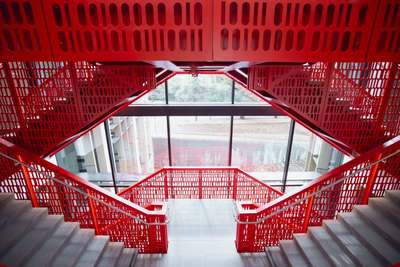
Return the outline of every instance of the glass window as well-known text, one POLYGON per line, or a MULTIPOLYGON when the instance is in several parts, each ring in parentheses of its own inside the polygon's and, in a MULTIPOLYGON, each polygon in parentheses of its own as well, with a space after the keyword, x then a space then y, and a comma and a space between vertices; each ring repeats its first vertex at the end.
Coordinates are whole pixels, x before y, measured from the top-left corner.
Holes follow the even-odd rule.
POLYGON ((173 104, 186 103, 231 103, 232 84, 232 80, 224 75, 203 75, 199 74, 197 78, 190 75, 176 75, 168 81, 168 95, 169 103, 173 104))
POLYGON ((289 167, 289 178, 300 175, 299 172, 315 173, 316 177, 333 169, 342 164, 343 156, 344 155, 330 145, 301 125, 297 123, 295 127, 292 148, 289 167))
POLYGON ((146 104, 164 104, 166 103, 165 92, 165 83, 163 83, 157 87, 153 90, 143 96, 132 104, 133 105, 137 105, 137 104, 141 105, 146 104))
POLYGON ((169 165, 168 158, 168 147, 166 121, 166 117, 112 117, 109 121, 111 136, 117 174, 116 180, 118 185, 126 184, 131 185, 133 181, 152 173, 161 168, 169 165))
POLYGON ((96 128, 84 135, 68 146, 56 154, 57 165, 71 172, 76 174, 85 179, 101 186, 112 186, 112 182, 111 167, 108 154, 105 132, 104 125, 100 124, 96 128))
POLYGON ((171 146, 172 162, 174 166, 228 166, 229 135, 230 127, 230 117, 223 117, 214 116, 210 117, 170 117, 171 141, 171 146))
MULTIPOLYGON (((287 148, 290 119, 285 116, 267 116, 263 117, 240 116, 234 117, 233 132, 232 155, 232 166, 238 166, 247 172, 282 172, 284 168, 285 157, 287 148)), ((282 175, 275 176, 281 182, 282 175)))
POLYGON ((236 83, 235 82, 234 103, 237 104, 255 104, 259 105, 261 104, 265 105, 269 105, 268 103, 262 100, 258 97, 242 86, 240 84, 236 83))

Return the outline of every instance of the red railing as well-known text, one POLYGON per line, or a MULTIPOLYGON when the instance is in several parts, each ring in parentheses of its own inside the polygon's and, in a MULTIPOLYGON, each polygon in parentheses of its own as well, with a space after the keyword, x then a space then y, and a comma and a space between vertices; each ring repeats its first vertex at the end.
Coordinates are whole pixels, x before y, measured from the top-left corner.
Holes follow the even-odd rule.
POLYGON ((367 204, 370 197, 383 197, 385 190, 400 190, 400 135, 390 141, 346 163, 290 194, 284 195, 268 203, 262 207, 253 206, 249 203, 237 205, 237 222, 236 247, 239 252, 262 252, 266 246, 276 246, 280 240, 292 239, 294 233, 305 233, 309 226, 320 226, 323 220, 332 219, 340 212, 350 212, 356 204, 367 204))
POLYGON ((52 61, 24 62, 0 62, 0 111, 1 137, 38 155, 43 155, 51 153, 68 139, 72 142, 72 137, 84 129, 86 130, 106 117, 117 107, 127 105, 132 101, 131 97, 147 92, 155 87, 155 70, 153 66, 135 65, 108 65, 94 64, 87 62, 56 62, 52 61))
POLYGON ((264 183, 241 170, 237 168, 217 167, 210 168, 192 167, 166 167, 145 178, 139 182, 119 193, 119 195, 139 205, 144 206, 150 203, 158 201, 165 201, 169 199, 231 199, 241 201, 249 201, 259 205, 263 205, 282 195, 281 192, 264 183))
MULTIPOLYGON (((248 85, 249 89, 268 94, 274 98, 270 104, 278 104, 289 107, 295 113, 297 118, 302 117, 306 120, 305 124, 311 125, 321 130, 325 135, 329 135, 337 143, 336 147, 340 149, 344 145, 347 151, 362 153, 400 134, 400 124, 397 123, 400 110, 400 96, 399 92, 400 68, 399 64, 391 62, 337 62, 335 63, 319 63, 311 65, 258 65, 250 68, 248 85)), ((330 142, 329 137, 325 140, 330 142)))
POLYGON ((142 253, 166 253, 168 247, 167 232, 166 203, 150 203, 145 207, 141 207, 128 201, 70 173, 0 138, 0 160, 1 164, 0 175, 2 179, 0 183, 0 192, 14 192, 17 199, 30 199, 33 207, 47 207, 49 214, 62 214, 66 221, 79 222, 82 228, 94 228, 97 235, 109 235, 112 241, 124 242, 124 246, 137 248, 142 253))

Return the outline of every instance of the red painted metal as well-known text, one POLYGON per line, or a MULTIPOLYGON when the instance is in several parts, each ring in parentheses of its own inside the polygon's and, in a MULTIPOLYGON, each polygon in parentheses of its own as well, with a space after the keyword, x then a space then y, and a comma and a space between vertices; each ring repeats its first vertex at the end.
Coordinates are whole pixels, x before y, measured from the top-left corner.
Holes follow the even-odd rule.
POLYGON ((363 194, 368 193, 367 197, 383 197, 385 190, 400 190, 400 182, 399 170, 400 162, 400 136, 389 141, 327 173, 296 191, 282 196, 257 209, 248 210, 238 207, 238 219, 243 222, 254 222, 268 215, 274 214, 265 220, 255 224, 237 224, 236 244, 238 252, 262 252, 266 246, 276 246, 280 240, 292 239, 294 233, 303 233, 310 226, 320 226, 323 220, 335 218, 339 212, 350 212, 355 205, 362 203, 363 194), (390 156, 388 159, 374 166, 370 166, 381 154, 383 158, 390 156), (325 187, 347 176, 352 176, 329 188, 325 187), (367 192, 368 181, 373 181, 372 190, 367 192), (276 214, 272 213, 284 208, 286 209, 276 214), (311 197, 305 198, 315 192, 319 192, 311 197), (356 171, 367 168, 357 173, 356 171))
POLYGON ((269 61, 288 62, 314 61, 349 60, 364 60, 369 47, 369 40, 379 2, 364 0, 350 3, 344 0, 310 1, 283 1, 279 0, 269 1, 226 1, 214 1, 214 12, 216 16, 214 23, 214 60, 245 60, 258 61, 262 58, 269 61))
POLYGON ((166 209, 163 203, 148 209, 141 207, 84 180, 0 138, 0 152, 18 161, 22 160, 27 165, 22 168, 29 173, 28 180, 32 187, 28 187, 23 172, 19 170, 10 175, 9 167, 16 163, 3 155, 0 155, 1 164, 0 175, 3 179, 0 183, 0 192, 14 192, 17 199, 33 199, 29 196, 30 192, 36 197, 38 206, 48 208, 49 214, 59 214, 64 215, 65 220, 79 222, 82 228, 95 228, 96 234, 109 235, 112 241, 124 242, 125 246, 137 248, 142 253, 166 253, 168 245, 166 224, 166 209), (131 218, 128 214, 148 223, 161 223, 157 225, 149 225, 131 218))
POLYGON ((180 167, 166 167, 154 173, 128 188, 119 193, 119 195, 139 205, 144 207, 150 203, 157 201, 165 201, 169 199, 232 199, 240 201, 250 201, 256 204, 265 204, 282 195, 281 192, 264 183, 241 170, 237 168, 214 167, 210 168, 180 167))
POLYGON ((155 69, 151 66, 107 65, 98 65, 85 62, 34 62, 29 65, 23 62, 0 63, 0 101, 4 108, 0 110, 0 122, 3 126, 1 137, 23 146, 36 154, 45 154, 53 151, 55 147, 84 128, 101 118, 105 118, 116 105, 124 105, 132 95, 151 90, 155 87, 155 69))
POLYGON ((400 68, 398 64, 386 62, 356 63, 337 62, 332 64, 318 63, 311 65, 263 65, 251 67, 249 77, 249 89, 268 93, 282 104, 288 106, 329 135, 350 147, 354 152, 364 152, 400 134, 400 126, 397 122, 399 117, 393 114, 400 114, 399 91, 400 68), (387 107, 382 111, 382 104, 387 107))
POLYGON ((400 1, 398 0, 384 0, 380 1, 379 10, 377 11, 376 20, 373 33, 370 42, 370 47, 368 51, 368 56, 367 60, 372 61, 393 61, 400 62, 400 13, 399 15, 400 1))
POLYGON ((357 1, 339 0, 310 0, 296 1, 292 0, 252 1, 217 0, 189 1, 180 0, 166 1, 147 0, 134 2, 124 0, 116 1, 107 1, 23 0, 7 1, 2 0, 0 4, 0 57, 4 60, 80 60, 103 61, 152 61, 156 60, 189 61, 233 61, 304 62, 350 60, 356 61, 369 60, 400 60, 400 36, 398 14, 399 0, 361 0, 357 1))

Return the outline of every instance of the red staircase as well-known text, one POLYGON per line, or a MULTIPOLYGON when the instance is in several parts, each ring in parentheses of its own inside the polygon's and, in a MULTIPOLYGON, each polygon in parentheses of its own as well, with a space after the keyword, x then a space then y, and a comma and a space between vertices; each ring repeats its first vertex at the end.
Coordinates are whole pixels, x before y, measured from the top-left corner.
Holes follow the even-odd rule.
POLYGON ((248 85, 250 90, 254 90, 266 97, 268 102, 282 110, 282 106, 289 107, 283 111, 311 126, 312 130, 318 129, 324 139, 343 151, 363 153, 384 142, 400 134, 400 128, 398 124, 398 115, 400 111, 400 66, 395 63, 382 62, 368 63, 337 62, 333 63, 318 63, 311 65, 259 65, 250 68, 248 85))
POLYGON ((54 152, 74 140, 73 136, 78 135, 104 120, 119 108, 120 109, 135 99, 128 99, 133 96, 142 94, 147 92, 155 87, 155 69, 150 66, 99 65, 86 62, 7 62, 0 64, 0 85, 1 103, 3 107, 0 111, 0 122, 2 126, 2 131, 0 137, 22 146, 38 155, 45 155, 54 152))
POLYGON ((243 208, 241 204, 237 203, 237 224, 236 247, 239 252, 263 252, 266 246, 276 246, 280 240, 292 239, 294 233, 306 233, 308 226, 321 226, 323 220, 335 218, 338 213, 351 211, 356 204, 367 204, 370 197, 383 197, 386 190, 400 190, 400 138, 399 136, 387 142, 338 167, 292 193, 283 195, 261 207, 243 208))
POLYGON ((43 207, 48 208, 49 214, 58 214, 63 215, 66 221, 79 222, 81 228, 94 228, 97 235, 109 235, 111 241, 123 242, 126 247, 136 248, 142 253, 166 253, 168 248, 166 206, 162 203, 154 203, 144 208, 124 199, 54 165, 36 156, 5 140, 0 138, 0 157, 2 164, 0 171, 0 177, 8 177, 0 182, 0 192, 8 192, 15 193, 16 199, 30 199, 33 207, 43 207), (16 165, 20 166, 17 171, 11 167, 16 165))

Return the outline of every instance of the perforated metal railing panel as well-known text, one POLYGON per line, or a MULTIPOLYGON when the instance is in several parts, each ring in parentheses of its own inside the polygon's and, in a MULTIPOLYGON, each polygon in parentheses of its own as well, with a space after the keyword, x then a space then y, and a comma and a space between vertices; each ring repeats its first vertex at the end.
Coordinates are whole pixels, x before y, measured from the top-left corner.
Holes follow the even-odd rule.
POLYGON ((155 85, 155 71, 153 67, 137 65, 99 65, 81 61, 75 62, 24 62, 18 61, 16 62, 0 63, 0 90, 2 106, 0 110, 1 137, 20 145, 38 154, 49 152, 57 145, 91 123, 103 116, 110 110, 133 95, 153 89, 155 85))
POLYGON ((263 205, 282 195, 280 191, 276 190, 237 168, 213 168, 177 167, 175 168, 164 168, 119 193, 119 195, 139 205, 144 206, 155 201, 165 201, 169 199, 231 199, 239 201, 250 201, 256 204, 263 205))
POLYGON ((52 0, 4 1, 0 2, 0 51, 2 60, 77 60, 122 61, 142 60, 225 61, 240 60, 290 62, 349 60, 357 61, 366 60, 400 60, 400 0, 364 0, 354 1, 340 0, 296 1, 290 0, 256 1, 211 0, 195 1, 178 0, 114 1, 83 0, 75 1, 52 0))
POLYGON ((154 213, 135 205, 88 182, 16 147, 8 144, 0 139, 0 160, 1 164, 0 175, 4 179, 0 179, 0 192, 14 192, 17 199, 30 199, 34 207, 43 207, 48 208, 49 214, 58 214, 63 215, 66 221, 79 222, 81 228, 94 228, 97 235, 108 235, 111 241, 123 242, 126 247, 136 248, 142 253, 166 253, 168 246, 165 210, 154 213), (17 170, 15 167, 16 162, 7 157, 23 161, 23 169, 20 164, 17 170))
POLYGON ((318 63, 311 65, 262 65, 251 67, 249 73, 249 89, 263 93, 265 92, 274 97, 276 101, 290 107, 313 124, 357 152, 363 152, 396 136, 400 133, 398 114, 400 114, 399 94, 399 78, 400 68, 397 63, 387 62, 337 62, 333 63, 318 63))

